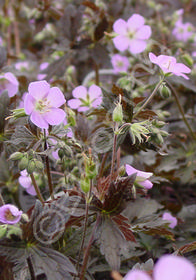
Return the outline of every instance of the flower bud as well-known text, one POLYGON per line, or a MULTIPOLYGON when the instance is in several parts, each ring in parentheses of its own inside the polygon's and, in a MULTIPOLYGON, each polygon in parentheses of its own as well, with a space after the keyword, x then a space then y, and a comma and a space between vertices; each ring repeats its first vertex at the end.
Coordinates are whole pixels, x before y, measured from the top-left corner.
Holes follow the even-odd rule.
POLYGON ((20 152, 16 152, 12 154, 9 158, 10 160, 14 160, 13 161, 22 159, 24 155, 22 155, 24 154, 20 152))
POLYGON ((82 191, 86 193, 89 192, 90 188, 90 182, 89 178, 82 176, 83 177, 80 182, 81 187, 82 191))
POLYGON ((152 124, 158 128, 163 128, 161 127, 165 126, 165 122, 163 121, 159 121, 155 119, 153 121, 152 119, 152 124))
POLYGON ((40 161, 35 159, 34 161, 36 169, 39 171, 42 171, 44 168, 44 164, 40 161))
POLYGON ((118 103, 115 108, 113 112, 113 116, 112 117, 114 122, 121 122, 123 121, 123 117, 122 106, 120 103, 118 103))
POLYGON ((181 57, 184 63, 188 65, 190 67, 192 67, 194 62, 191 56, 187 53, 186 53, 181 56, 181 57))
POLYGON ((8 231, 6 236, 7 238, 11 238, 12 235, 15 235, 19 237, 22 237, 22 232, 21 228, 14 226, 9 226, 8 231))
POLYGON ((20 161, 18 165, 18 166, 21 171, 27 168, 28 164, 28 162, 29 162, 27 157, 25 155, 20 161))
POLYGON ((121 166, 118 170, 118 175, 120 176, 124 176, 126 172, 125 166, 121 166))
POLYGON ((26 167, 28 173, 30 174, 34 172, 36 168, 36 165, 34 160, 30 160, 28 163, 27 169, 26 167))
POLYGON ((7 225, 0 225, 0 239, 4 237, 6 235, 7 231, 7 225))
POLYGON ((25 112, 24 108, 17 108, 19 109, 14 109, 12 112, 11 118, 12 116, 15 120, 16 119, 27 116, 25 112))
POLYGON ((92 162, 91 164, 87 165, 86 166, 86 176, 90 179, 92 179, 96 177, 97 173, 96 167, 95 163, 92 162))
POLYGON ((160 93, 163 98, 167 98, 171 96, 171 90, 167 87, 165 83, 163 83, 160 87, 159 89, 160 93))

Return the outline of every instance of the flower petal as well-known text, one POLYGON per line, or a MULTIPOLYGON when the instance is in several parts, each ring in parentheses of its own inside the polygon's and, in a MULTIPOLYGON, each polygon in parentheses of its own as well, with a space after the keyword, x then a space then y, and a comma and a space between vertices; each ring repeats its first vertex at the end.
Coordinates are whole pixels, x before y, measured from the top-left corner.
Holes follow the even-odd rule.
POLYGON ((142 181, 138 180, 138 183, 146 189, 151 189, 153 186, 152 182, 148 180, 142 181))
POLYGON ((127 37, 123 35, 120 35, 118 36, 114 38, 113 37, 113 42, 116 48, 120 51, 126 51, 124 50, 128 49, 130 41, 131 40, 127 37))
POLYGON ((78 108, 78 112, 84 112, 90 109, 90 108, 86 106, 82 106, 78 108))
POLYGON ((91 101, 101 96, 102 95, 102 91, 100 87, 96 85, 91 85, 88 91, 89 95, 91 101))
POLYGON ((15 76, 10 72, 8 72, 4 74, 4 79, 5 77, 8 81, 17 86, 19 85, 19 83, 15 76))
POLYGON ((154 174, 150 172, 146 172, 135 169, 135 168, 128 164, 126 164, 125 167, 126 171, 128 175, 133 175, 131 174, 137 173, 137 181, 139 182, 144 181, 153 175, 154 174))
POLYGON ((151 52, 149 54, 149 58, 152 63, 156 64, 157 62, 157 56, 151 52))
POLYGON ((25 113, 28 115, 30 115, 35 108, 35 105, 36 101, 32 95, 28 94, 27 93, 24 99, 24 105, 25 113))
POLYGON ((78 98, 86 99, 87 93, 87 88, 83 86, 79 86, 75 88, 72 92, 73 97, 78 98))
POLYGON ((74 99, 70 99, 67 103, 70 108, 74 109, 78 109, 78 108, 82 103, 79 99, 75 98, 74 99))
POLYGON ((48 128, 48 124, 46 120, 44 119, 44 115, 39 113, 38 111, 33 111, 30 117, 30 120, 37 126, 41 128, 49 129, 48 128))
POLYGON ((45 80, 43 81, 38 81, 32 82, 30 83, 28 88, 29 94, 33 96, 36 100, 39 100, 45 97, 49 91, 50 89, 50 87, 49 82, 48 84, 45 80))
POLYGON ((156 280, 183 280, 185 279, 190 280, 194 280, 196 276, 196 273, 194 265, 191 262, 184 258, 179 256, 171 255, 163 255, 158 261, 155 265, 153 273, 153 279, 156 280))
POLYGON ((142 40, 150 39, 148 38, 151 36, 152 30, 151 32, 151 27, 147 25, 142 26, 137 32, 136 31, 135 38, 142 40))
POLYGON ((102 96, 96 99, 91 103, 92 107, 96 108, 97 107, 101 105, 102 101, 102 96))
POLYGON ((114 22, 113 27, 114 32, 115 32, 121 35, 126 35, 127 33, 127 23, 126 21, 122 19, 118 19, 118 20, 114 22))
POLYGON ((30 186, 30 187, 26 189, 26 192, 31 195, 36 196, 37 194, 33 185, 30 186))
POLYGON ((140 53, 144 51, 145 50, 147 45, 146 41, 134 39, 132 39, 129 44, 129 51, 134 54, 140 53))
POLYGON ((32 184, 31 178, 28 176, 20 176, 18 179, 19 182, 22 187, 26 189, 27 188, 29 188, 32 184))
POLYGON ((0 222, 10 224, 14 224, 18 222, 19 222, 20 219, 23 212, 18 210, 19 209, 15 206, 10 204, 6 204, 0 207, 0 222), (11 217, 11 219, 9 219, 9 215, 8 214, 8 218, 6 214, 9 213, 14 217, 11 217))
POLYGON ((45 120, 46 121, 51 125, 57 125, 59 124, 65 119, 66 115, 65 111, 61 110, 63 109, 55 108, 51 108, 49 112, 44 113, 43 116, 45 120))
POLYGON ((177 219, 169 213, 165 212, 162 217, 162 219, 168 221, 170 223, 169 226, 170 228, 174 228, 177 224, 177 219))
POLYGON ((123 279, 126 280, 152 280, 150 276, 145 272, 141 270, 135 269, 130 271, 129 271, 123 279))
POLYGON ((190 73, 191 71, 191 69, 182 63, 176 63, 174 66, 174 67, 172 72, 177 73, 181 73, 179 72, 186 73, 190 73))
POLYGON ((134 14, 128 19, 127 24, 127 25, 130 31, 134 31, 139 29, 140 28, 144 25, 145 21, 144 17, 138 14, 134 14))
POLYGON ((52 89, 51 87, 47 96, 47 100, 51 102, 49 103, 53 106, 51 107, 55 107, 57 108, 64 104, 66 101, 63 94, 59 88, 57 87, 52 87, 52 89))

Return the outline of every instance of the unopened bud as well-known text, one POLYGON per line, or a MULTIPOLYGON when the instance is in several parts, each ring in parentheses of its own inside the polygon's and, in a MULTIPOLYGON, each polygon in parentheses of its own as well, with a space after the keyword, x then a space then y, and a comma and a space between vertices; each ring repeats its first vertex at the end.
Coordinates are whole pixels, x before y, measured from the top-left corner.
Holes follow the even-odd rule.
POLYGON ((0 225, 0 239, 4 237, 6 235, 7 231, 7 225, 0 225))
POLYGON ((184 63, 188 65, 190 67, 192 67, 194 63, 194 62, 191 56, 187 53, 186 53, 181 56, 181 57, 184 63))
POLYGON ((95 163, 90 164, 92 165, 87 165, 86 168, 86 176, 90 179, 92 179, 96 177, 97 173, 96 167, 95 163))
POLYGON ((19 160, 23 158, 23 153, 19 152, 16 152, 12 154, 9 158, 11 160, 16 161, 14 160, 19 160))
POLYGON ((80 183, 82 191, 86 193, 88 193, 90 189, 90 182, 89 178, 82 176, 84 178, 82 178, 80 183))
POLYGON ((28 163, 27 169, 26 167, 28 173, 30 174, 34 172, 36 168, 36 165, 34 160, 30 160, 28 163))
POLYGON ((7 238, 11 238, 12 235, 15 235, 19 237, 22 237, 22 232, 21 228, 14 226, 9 226, 8 231, 6 236, 7 238))
POLYGON ((159 89, 160 93, 163 98, 167 98, 171 96, 171 90, 167 87, 165 83, 163 83, 160 87, 159 89))
POLYGON ((115 108, 113 112, 113 116, 112 117, 114 122, 122 122, 123 120, 123 116, 122 105, 119 103, 118 103, 115 108))
POLYGON ((118 175, 122 177, 123 176, 125 175, 126 171, 125 166, 121 166, 118 170, 118 175))
POLYGON ((36 170, 41 171, 44 169, 44 165, 41 161, 37 160, 34 160, 35 165, 36 169, 36 170))
POLYGON ((66 72, 70 75, 75 74, 76 70, 75 66, 71 65, 67 68, 66 72))
POLYGON ((20 161, 18 165, 19 169, 22 170, 26 169, 28 165, 28 159, 25 155, 20 161))
POLYGON ((152 121, 152 124, 158 128, 162 128, 165 124, 165 122, 163 121, 159 121, 155 119, 152 121))

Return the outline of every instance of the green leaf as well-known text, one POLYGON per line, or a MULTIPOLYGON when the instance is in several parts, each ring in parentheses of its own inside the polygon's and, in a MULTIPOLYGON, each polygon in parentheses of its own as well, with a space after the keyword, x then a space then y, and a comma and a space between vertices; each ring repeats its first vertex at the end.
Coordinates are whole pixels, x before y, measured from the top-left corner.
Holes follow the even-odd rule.
POLYGON ((100 225, 98 229, 98 240, 100 243, 100 252, 104 255, 106 260, 109 264, 111 268, 111 269, 119 271, 120 267, 120 256, 121 248, 125 248, 123 247, 126 246, 126 242, 127 242, 124 236, 114 221, 113 221, 108 217, 103 217, 100 225))

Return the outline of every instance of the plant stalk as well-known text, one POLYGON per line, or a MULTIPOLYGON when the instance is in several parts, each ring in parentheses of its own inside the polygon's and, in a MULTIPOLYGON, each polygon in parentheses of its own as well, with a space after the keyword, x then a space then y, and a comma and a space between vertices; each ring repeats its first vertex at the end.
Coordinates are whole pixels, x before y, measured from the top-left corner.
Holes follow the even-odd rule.
MULTIPOLYGON (((86 236, 87 227, 88 219, 89 203, 89 198, 91 197, 92 187, 92 178, 90 181, 90 189, 88 195, 87 193, 88 197, 87 196, 86 200, 85 214, 84 227, 83 233, 82 240, 78 256, 78 260, 76 268, 79 272, 79 265, 80 259, 84 245, 85 240, 86 236)), ((78 274, 79 276, 79 273, 78 274)))
POLYGON ((113 180, 114 174, 115 165, 116 157, 116 153, 117 137, 118 127, 118 123, 115 123, 114 136, 113 144, 112 157, 111 167, 110 178, 110 184, 113 180))
MULTIPOLYGON (((52 199, 53 200, 54 200, 53 187, 52 183, 52 179, 50 169, 49 158, 46 154, 45 160, 46 166, 46 170, 48 181, 48 183, 50 195, 52 199)), ((45 128, 44 130, 44 136, 45 140, 44 145, 44 150, 47 150, 46 132, 45 128)))
POLYGON ((0 192, 0 206, 4 205, 5 203, 3 198, 0 192))
POLYGON ((185 116, 183 109, 179 101, 179 99, 176 91, 173 86, 172 86, 170 82, 167 81, 167 83, 171 89, 177 105, 180 112, 182 116, 182 118, 190 133, 194 141, 195 139, 196 141, 196 136, 188 122, 186 117, 185 116))
POLYGON ((100 217, 101 218, 99 214, 98 217, 97 217, 95 225, 92 233, 87 247, 85 252, 82 268, 80 276, 79 280, 80 278, 80 280, 84 280, 87 264, 90 250, 92 244, 94 240, 94 236, 97 229, 97 227, 100 221, 100 217))
POLYGON ((39 199, 42 203, 43 204, 44 204, 44 200, 41 193, 39 188, 37 184, 34 176, 32 172, 30 175, 32 182, 32 183, 34 187, 36 192, 39 199))
POLYGON ((140 108, 133 116, 133 118, 137 117, 140 112, 148 105, 155 95, 157 91, 161 85, 163 81, 163 79, 161 79, 154 89, 153 91, 149 96, 144 103, 140 108))
POLYGON ((32 262, 30 257, 28 257, 27 260, 27 262, 30 274, 31 278, 31 280, 36 280, 35 274, 32 262))

